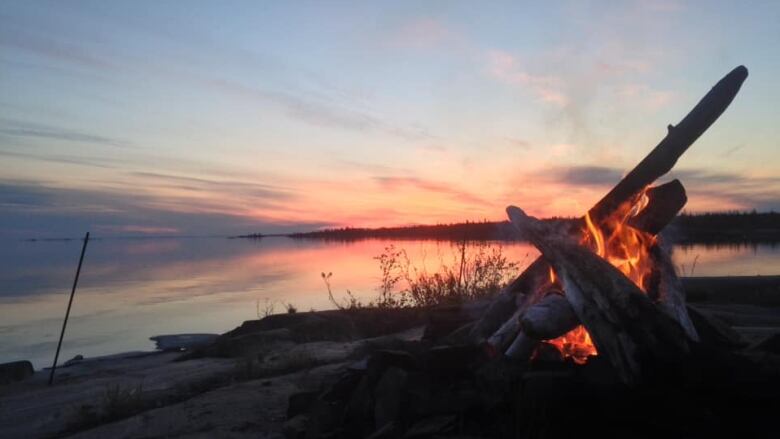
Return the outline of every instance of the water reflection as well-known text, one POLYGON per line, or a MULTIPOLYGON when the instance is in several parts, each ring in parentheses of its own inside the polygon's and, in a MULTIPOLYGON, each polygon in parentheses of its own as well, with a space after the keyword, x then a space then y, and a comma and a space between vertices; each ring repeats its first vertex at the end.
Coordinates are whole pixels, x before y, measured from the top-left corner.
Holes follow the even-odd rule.
MULTIPOLYGON (((281 303, 291 303, 301 310, 331 308, 320 272, 333 272, 331 283, 335 295, 342 294, 348 289, 358 297, 369 298, 375 296, 379 271, 374 257, 392 244, 407 251, 414 265, 433 270, 457 257, 449 242, 372 240, 349 242, 304 241, 281 238, 254 240, 214 238, 166 239, 97 239, 90 242, 61 357, 67 359, 77 354, 86 356, 151 348, 148 337, 158 334, 189 332, 225 332, 244 320, 257 318, 257 301, 275 303, 281 312, 281 303)), ((0 246, 0 362, 29 358, 38 369, 51 361, 81 243, 75 240, 43 242, 8 241, 0 246)), ((780 274, 780 249, 768 246, 740 247, 689 246, 675 250, 675 261, 689 273, 696 259, 694 275, 749 274, 780 274)), ((505 254, 523 268, 539 254, 526 243, 493 243, 503 247, 505 254)))

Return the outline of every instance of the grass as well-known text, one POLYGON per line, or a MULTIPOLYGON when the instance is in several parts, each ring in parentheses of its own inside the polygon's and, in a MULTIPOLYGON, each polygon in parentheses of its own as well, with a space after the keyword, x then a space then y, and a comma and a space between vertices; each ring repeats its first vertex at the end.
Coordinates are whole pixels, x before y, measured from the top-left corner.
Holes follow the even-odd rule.
POLYGON ((151 402, 143 399, 143 386, 141 382, 135 385, 108 384, 95 406, 88 404, 83 404, 76 407, 73 420, 66 431, 81 431, 99 425, 115 421, 129 417, 149 409, 151 402))
POLYGON ((463 240, 455 248, 456 257, 449 263, 440 258, 438 270, 431 272, 424 267, 420 268, 412 264, 405 249, 397 249, 392 245, 386 247, 382 253, 374 257, 379 266, 380 280, 377 290, 377 298, 364 302, 357 298, 348 290, 345 298, 338 300, 334 297, 330 282, 333 273, 321 273, 330 301, 339 309, 346 310, 372 307, 381 308, 425 307, 489 297, 499 292, 517 273, 519 264, 511 261, 504 255, 502 246, 492 247, 487 243, 477 242, 469 245, 463 240))

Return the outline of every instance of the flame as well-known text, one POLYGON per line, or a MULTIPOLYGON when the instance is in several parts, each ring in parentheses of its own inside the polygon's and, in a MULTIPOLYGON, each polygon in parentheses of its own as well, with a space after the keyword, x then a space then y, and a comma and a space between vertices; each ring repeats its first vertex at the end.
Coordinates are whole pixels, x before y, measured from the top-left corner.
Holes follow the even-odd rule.
POLYGON ((550 265, 549 270, 549 280, 550 284, 555 284, 557 280, 557 277, 553 268, 550 265))
POLYGON ((586 228, 583 232, 583 243, 591 242, 594 252, 609 262, 635 283, 642 291, 647 292, 647 283, 653 268, 649 252, 651 248, 656 242, 656 236, 632 227, 627 223, 631 218, 637 215, 648 205, 646 190, 641 193, 636 202, 623 204, 616 213, 606 220, 598 228, 593 222, 588 212, 585 216, 586 228))
MULTIPOLYGON (((643 292, 647 292, 648 282, 653 268, 649 253, 656 240, 655 236, 632 227, 627 223, 631 218, 639 214, 647 205, 649 200, 646 194, 647 187, 635 200, 625 203, 609 218, 596 226, 589 213, 584 216, 586 226, 583 230, 582 244, 590 245, 595 253, 609 262, 635 283, 643 292)), ((598 355, 597 350, 584 326, 581 325, 561 337, 547 341, 559 349, 564 357, 568 357, 580 365, 586 362, 589 355, 598 355)), ((557 279, 551 267, 550 280, 557 279)))
POLYGON ((596 348, 591 339, 590 335, 584 326, 580 325, 566 334, 553 340, 547 341, 556 347, 565 358, 571 358, 576 364, 583 364, 587 362, 588 357, 598 355, 596 348))

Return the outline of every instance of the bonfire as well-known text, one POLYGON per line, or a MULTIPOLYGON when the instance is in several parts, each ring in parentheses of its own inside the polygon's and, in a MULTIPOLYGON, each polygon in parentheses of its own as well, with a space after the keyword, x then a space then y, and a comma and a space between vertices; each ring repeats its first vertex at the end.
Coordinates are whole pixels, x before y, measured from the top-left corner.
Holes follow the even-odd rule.
POLYGON ((658 235, 685 205, 687 198, 682 182, 676 180, 657 186, 651 186, 660 177, 669 172, 682 154, 720 116, 735 97, 748 73, 743 65, 724 76, 677 126, 669 125, 667 136, 574 226, 558 226, 529 217, 519 208, 511 206, 506 210, 513 226, 543 254, 502 292, 471 332, 473 339, 485 339, 488 352, 519 359, 531 359, 542 342, 553 345, 565 356, 579 363, 585 363, 589 356, 606 355, 624 382, 630 384, 640 381, 647 364, 655 360, 670 360, 690 351, 689 343, 700 340, 685 305, 685 294, 672 264, 668 250, 658 235))
POLYGON ((761 436, 774 429, 772 417, 767 415, 777 400, 778 373, 770 356, 756 361, 735 350, 745 346, 727 327, 686 304, 685 292, 671 260, 669 246, 661 233, 687 202, 686 190, 678 179, 656 185, 656 180, 669 172, 686 149, 725 111, 748 75, 741 65, 724 77, 677 126, 669 126, 667 136, 599 202, 575 221, 541 221, 510 205, 506 211, 517 234, 537 247, 541 255, 490 301, 427 310, 428 320, 421 340, 395 343, 391 349, 377 348, 322 391, 291 398, 288 437, 398 438, 475 437, 565 438, 583 434, 604 437, 672 437, 761 436))

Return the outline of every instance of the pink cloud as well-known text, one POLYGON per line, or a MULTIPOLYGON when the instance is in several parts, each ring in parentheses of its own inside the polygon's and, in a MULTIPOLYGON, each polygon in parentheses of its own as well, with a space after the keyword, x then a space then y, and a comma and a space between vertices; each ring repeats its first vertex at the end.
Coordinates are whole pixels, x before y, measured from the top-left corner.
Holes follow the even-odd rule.
POLYGON ((490 50, 487 55, 488 59, 488 71, 491 76, 500 81, 509 85, 522 87, 531 90, 541 101, 561 106, 565 106, 569 100, 562 90, 561 80, 553 76, 538 75, 532 74, 523 69, 516 57, 506 52, 498 50, 490 50))
POLYGON ((422 179, 415 177, 374 177, 374 180, 379 183, 382 189, 392 191, 406 190, 410 189, 436 193, 470 204, 486 205, 490 203, 483 199, 468 192, 458 189, 452 185, 422 179))
POLYGON ((616 91, 618 96, 639 104, 649 110, 657 110, 666 106, 675 100, 676 94, 670 91, 656 90, 644 84, 629 83, 617 87, 616 91))
POLYGON ((450 30, 445 24, 435 19, 429 18, 420 18, 404 24, 392 40, 393 44, 404 47, 409 47, 421 49, 435 47, 452 40, 455 39, 455 33, 450 30))

